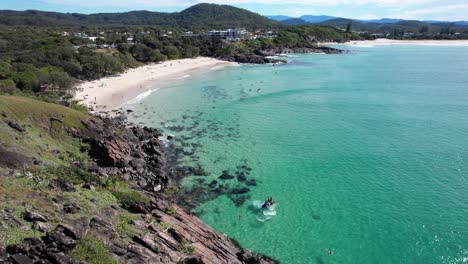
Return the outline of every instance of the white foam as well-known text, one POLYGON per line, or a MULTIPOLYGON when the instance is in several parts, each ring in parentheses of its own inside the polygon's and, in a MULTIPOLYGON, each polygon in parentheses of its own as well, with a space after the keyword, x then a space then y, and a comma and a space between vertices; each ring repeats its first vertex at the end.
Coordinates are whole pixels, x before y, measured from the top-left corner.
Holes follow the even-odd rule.
POLYGON ((181 79, 185 79, 191 77, 191 75, 186 75, 182 76, 174 79, 180 80, 181 79))
POLYGON ((376 46, 372 45, 353 45, 354 47, 363 48, 372 48, 376 46))
POLYGON ((225 67, 223 66, 216 66, 209 69, 212 70, 217 70, 222 69, 225 67))
POLYGON ((160 89, 158 88, 154 89, 152 89, 144 92, 138 95, 134 98, 124 103, 125 104, 133 104, 137 103, 141 101, 145 98, 149 96, 154 92, 160 89))

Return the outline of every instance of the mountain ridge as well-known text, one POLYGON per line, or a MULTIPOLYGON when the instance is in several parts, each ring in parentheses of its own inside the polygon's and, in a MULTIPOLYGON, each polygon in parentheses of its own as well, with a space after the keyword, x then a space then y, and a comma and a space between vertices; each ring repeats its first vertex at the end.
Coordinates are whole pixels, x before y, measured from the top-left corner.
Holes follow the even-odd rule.
POLYGON ((167 13, 165 12, 141 11, 134 11, 119 13, 98 13, 94 14, 64 13, 33 10, 20 11, 4 10, 0 10, 0 25, 7 26, 37 26, 41 27, 80 26, 156 26, 187 29, 219 29, 240 27, 250 29, 270 28, 281 27, 279 23, 247 10, 227 5, 208 4, 202 3, 190 7, 180 12, 167 13))
MULTIPOLYGON (((312 24, 316 24, 326 22, 330 20, 339 19, 346 19, 355 21, 366 24, 396 24, 402 21, 417 21, 415 20, 405 19, 391 18, 369 19, 357 19, 340 17, 324 15, 304 15, 299 17, 295 17, 280 15, 268 15, 267 18, 277 21, 282 22, 287 20, 296 19, 301 19, 312 24)), ((464 26, 468 25, 468 21, 450 21, 428 20, 416 20, 418 21, 425 22, 429 24, 452 24, 456 26, 464 26)))

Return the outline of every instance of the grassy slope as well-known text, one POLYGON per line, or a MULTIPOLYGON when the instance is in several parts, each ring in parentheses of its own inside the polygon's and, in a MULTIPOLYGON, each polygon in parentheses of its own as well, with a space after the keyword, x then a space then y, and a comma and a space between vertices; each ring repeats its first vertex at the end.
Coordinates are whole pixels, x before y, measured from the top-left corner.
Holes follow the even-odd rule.
MULTIPOLYGON (((15 170, 7 169, 0 163, 0 215, 11 217, 15 218, 16 224, 0 222, 0 247, 21 242, 25 237, 41 237, 44 233, 34 230, 31 224, 23 219, 23 215, 26 210, 32 210, 48 217, 51 231, 58 224, 72 224, 76 221, 96 215, 105 218, 116 226, 123 244, 139 231, 129 223, 135 216, 120 207, 125 203, 138 201, 144 198, 143 194, 133 189, 126 183, 117 180, 99 187, 94 191, 83 188, 83 181, 78 181, 71 162, 79 160, 81 164, 87 164, 88 157, 79 140, 69 135, 66 130, 83 128, 82 121, 92 117, 81 112, 62 106, 34 100, 29 98, 9 96, 0 96, 0 151, 8 151, 35 158, 43 162, 39 165, 30 165, 25 169, 41 180, 38 184, 34 178, 23 175, 21 167, 15 170), (64 192, 48 188, 49 181, 56 178, 60 178, 74 184, 76 192, 64 192), (77 214, 64 214, 63 206, 70 203, 76 203, 81 209, 77 214), (7 121, 12 121, 26 127, 26 132, 16 131, 7 125, 7 121), (115 215, 103 215, 111 206, 115 215), (51 121, 51 117, 60 118, 63 123, 51 121), (2 116, 2 112, 6 113, 7 117, 2 116), (61 151, 54 155, 53 151, 61 151), (3 175, 6 171, 13 172, 3 175)), ((73 257, 80 260, 90 260, 96 252, 91 249, 88 253, 86 245, 81 245, 73 257)), ((95 240, 91 237, 83 243, 95 240)), ((0 159, 5 156, 1 152, 0 159)))
POLYGON ((83 128, 82 121, 89 119, 88 115, 63 106, 34 100, 29 98, 9 96, 0 96, 0 150, 5 150, 18 153, 30 158, 33 158, 55 164, 59 164, 74 160, 79 160, 84 158, 79 150, 81 146, 79 141, 67 135, 67 130, 83 128), (8 124, 10 121, 18 124, 26 128, 26 132, 21 133, 11 128, 8 124), (59 118, 62 122, 52 120, 51 118, 59 118), (1 114, 6 114, 6 117, 1 114))

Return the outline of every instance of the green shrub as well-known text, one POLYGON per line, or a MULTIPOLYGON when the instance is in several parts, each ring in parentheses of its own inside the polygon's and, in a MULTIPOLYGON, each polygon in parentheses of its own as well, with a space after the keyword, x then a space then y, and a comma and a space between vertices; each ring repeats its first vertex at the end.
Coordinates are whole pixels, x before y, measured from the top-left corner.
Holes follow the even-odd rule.
POLYGON ((76 185, 91 182, 96 182, 98 177, 82 169, 77 167, 65 166, 56 166, 58 167, 36 168, 32 168, 32 174, 40 176, 50 179, 55 178, 61 179, 71 184, 76 185))
POLYGON ((172 207, 170 207, 165 210, 166 214, 171 215, 175 214, 176 212, 174 208, 172 207))
POLYGON ((149 200, 140 193, 140 192, 133 190, 111 190, 111 192, 123 206, 127 207, 131 207, 139 203, 144 203, 148 201, 149 200))
POLYGON ((109 250, 103 242, 93 237, 88 236, 83 238, 80 242, 70 254, 70 256, 76 260, 80 261, 84 261, 88 262, 92 264, 114 264, 118 262, 113 259, 109 250))
POLYGON ((70 108, 71 108, 75 110, 79 111, 86 114, 87 112, 88 114, 88 108, 84 105, 77 102, 73 102, 70 106, 70 108))
POLYGON ((132 223, 135 217, 131 214, 125 211, 124 211, 118 215, 116 221, 116 230, 118 234, 122 234, 130 238, 131 238, 138 234, 138 231, 132 223))

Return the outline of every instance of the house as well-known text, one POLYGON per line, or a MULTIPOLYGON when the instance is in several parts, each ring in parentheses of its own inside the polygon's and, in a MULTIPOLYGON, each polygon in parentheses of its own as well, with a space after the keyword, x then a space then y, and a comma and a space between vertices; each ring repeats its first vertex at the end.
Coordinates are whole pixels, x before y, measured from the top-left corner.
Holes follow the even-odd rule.
POLYGON ((217 38, 226 40, 231 41, 237 41, 244 37, 244 36, 248 34, 247 30, 241 29, 229 29, 225 30, 212 30, 208 32, 208 36, 213 38, 217 38))
POLYGON ((128 37, 127 40, 127 44, 130 45, 134 45, 136 43, 133 37, 128 37))

